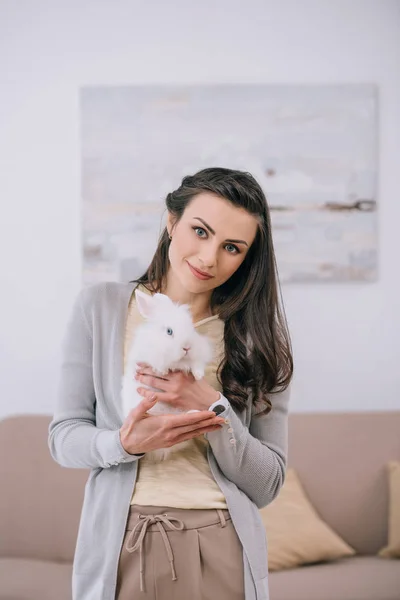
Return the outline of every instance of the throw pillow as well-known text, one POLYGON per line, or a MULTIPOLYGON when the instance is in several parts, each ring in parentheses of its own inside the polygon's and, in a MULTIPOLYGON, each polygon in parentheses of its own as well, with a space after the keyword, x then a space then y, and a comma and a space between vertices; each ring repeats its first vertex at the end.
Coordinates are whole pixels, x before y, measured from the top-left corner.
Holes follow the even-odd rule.
POLYGON ((388 545, 379 551, 378 555, 384 558, 400 558, 400 461, 390 461, 387 466, 389 477, 389 512, 388 535, 388 545))
POLYGON ((269 571, 276 571, 296 567, 304 564, 328 561, 350 556, 356 553, 337 533, 321 519, 307 497, 295 469, 287 468, 285 481, 277 498, 271 504, 259 510, 266 530, 268 545, 268 565, 269 571))

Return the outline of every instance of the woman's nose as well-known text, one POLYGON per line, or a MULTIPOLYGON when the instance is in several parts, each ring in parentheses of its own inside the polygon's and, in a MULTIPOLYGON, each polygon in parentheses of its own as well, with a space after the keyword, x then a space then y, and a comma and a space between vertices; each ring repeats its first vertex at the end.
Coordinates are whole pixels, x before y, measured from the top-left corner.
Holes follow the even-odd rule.
POLYGON ((210 269, 214 267, 216 263, 218 250, 218 246, 211 242, 210 244, 205 245, 205 244, 201 247, 198 258, 201 266, 205 269, 210 269))
POLYGON ((214 253, 210 253, 206 255, 205 253, 200 257, 199 255, 199 260, 203 268, 210 269, 214 267, 216 260, 215 255, 214 253))

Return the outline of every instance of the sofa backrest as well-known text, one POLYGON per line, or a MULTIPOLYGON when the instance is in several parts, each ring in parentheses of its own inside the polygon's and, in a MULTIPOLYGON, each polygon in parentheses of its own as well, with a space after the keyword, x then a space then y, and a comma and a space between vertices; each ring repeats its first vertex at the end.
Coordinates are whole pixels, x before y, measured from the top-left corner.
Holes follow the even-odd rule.
POLYGON ((386 466, 389 460, 400 460, 400 410, 383 412, 299 414, 291 414, 289 418, 289 442, 288 465, 296 470, 308 496, 314 507, 322 518, 328 524, 360 554, 376 554, 378 550, 387 544, 388 514, 388 475, 386 466))
MULTIPOLYGON (((375 554, 387 541, 388 502, 386 465, 389 460, 400 460, 400 411, 394 412, 298 414, 289 414, 289 445, 288 466, 295 468, 308 496, 321 517, 360 553, 375 554)), ((0 556, 26 557, 63 562, 73 560, 85 485, 90 469, 72 469, 61 467, 52 459, 47 446, 48 427, 52 417, 45 415, 19 415, 0 419, 0 556)))
POLYGON ((48 429, 51 417, 44 415, 18 415, 0 421, 0 556, 17 557, 25 557, 62 562, 72 562, 74 554, 85 484, 89 474, 89 469, 70 469, 62 467, 55 462, 51 456, 47 445, 48 429))

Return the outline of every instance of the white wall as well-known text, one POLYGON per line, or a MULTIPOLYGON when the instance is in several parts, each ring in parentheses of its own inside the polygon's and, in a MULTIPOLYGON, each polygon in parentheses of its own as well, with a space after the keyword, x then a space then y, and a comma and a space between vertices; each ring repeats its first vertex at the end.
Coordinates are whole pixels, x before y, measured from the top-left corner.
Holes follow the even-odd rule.
POLYGON ((376 82, 380 88, 380 148, 379 181, 380 279, 376 284, 286 285, 283 289, 294 346, 296 370, 291 411, 347 411, 400 409, 399 225, 400 221, 399 173, 400 127, 400 3, 394 0, 311 1, 205 0, 196 3, 183 0, 158 1, 98 0, 0 0, 0 292, 1 336, 0 417, 21 412, 52 414, 57 386, 61 341, 73 299, 80 288, 80 199, 78 86, 96 84, 235 82, 318 83, 376 82))

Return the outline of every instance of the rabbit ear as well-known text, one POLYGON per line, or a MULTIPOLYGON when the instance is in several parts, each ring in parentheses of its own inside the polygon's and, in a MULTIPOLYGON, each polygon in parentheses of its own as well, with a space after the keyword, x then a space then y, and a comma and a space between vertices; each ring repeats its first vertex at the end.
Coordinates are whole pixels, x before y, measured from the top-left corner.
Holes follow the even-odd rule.
POLYGON ((152 296, 141 291, 136 288, 135 294, 137 306, 140 313, 146 319, 151 317, 154 309, 154 300, 152 296))
POLYGON ((155 293, 153 297, 154 301, 158 303, 159 304, 170 305, 171 303, 171 299, 170 301, 169 297, 164 294, 159 293, 155 293))

